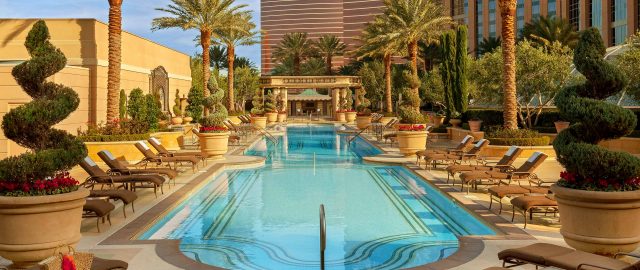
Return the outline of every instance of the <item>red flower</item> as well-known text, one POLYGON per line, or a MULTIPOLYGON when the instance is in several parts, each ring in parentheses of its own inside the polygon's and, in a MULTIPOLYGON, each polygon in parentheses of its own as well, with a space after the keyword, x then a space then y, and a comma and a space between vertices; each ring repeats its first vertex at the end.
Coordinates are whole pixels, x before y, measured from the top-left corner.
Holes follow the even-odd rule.
POLYGON ((423 131, 425 130, 425 126, 423 125, 400 125, 398 128, 399 131, 423 131))
POLYGON ((227 127, 223 126, 203 126, 202 128, 201 126, 199 131, 204 133, 211 132, 225 132, 228 130, 227 127))

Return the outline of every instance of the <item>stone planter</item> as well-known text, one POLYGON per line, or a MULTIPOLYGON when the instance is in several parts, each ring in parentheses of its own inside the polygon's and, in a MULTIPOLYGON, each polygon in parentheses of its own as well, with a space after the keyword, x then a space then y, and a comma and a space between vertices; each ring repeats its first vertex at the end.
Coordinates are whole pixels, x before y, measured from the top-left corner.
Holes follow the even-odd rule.
POLYGON ((356 119, 356 124, 358 129, 366 129, 371 123, 371 116, 357 116, 356 119))
POLYGON ((356 120, 357 114, 357 112, 346 112, 345 114, 345 118, 346 122, 351 123, 352 123, 356 120))
POLYGON ((583 251, 605 255, 613 255, 618 252, 630 252, 636 249, 640 243, 640 191, 612 192, 588 191, 565 188, 552 184, 551 189, 554 194, 558 204, 561 217, 560 221, 562 226, 560 231, 566 243, 572 247, 583 251))
MULTIPOLYGON (((63 194, 44 196, 20 197, 8 197, 0 196, 0 256, 12 261, 15 268, 26 268, 53 255, 60 246, 75 246, 81 238, 80 232, 83 206, 86 198, 89 194, 88 190, 81 188, 77 191, 63 194)), ((57 251, 67 252, 66 248, 57 251)))
POLYGON ((151 136, 157 138, 161 143, 167 150, 180 150, 182 145, 184 141, 184 137, 183 132, 158 132, 156 133, 152 133, 151 136))
POLYGON ((554 123, 557 133, 559 133, 563 130, 569 127, 570 126, 570 122, 562 121, 556 121, 554 123))
POLYGON ((335 117, 335 121, 340 122, 346 122, 346 117, 344 112, 336 112, 335 117))
POLYGON ((285 122, 287 119, 287 114, 285 113, 279 113, 277 116, 277 122, 285 122))
POLYGON ((446 117, 444 116, 439 116, 435 115, 432 117, 430 116, 431 120, 432 118, 432 123, 434 128, 441 127, 439 126, 443 125, 444 121, 446 117))
POLYGON ((223 159, 228 149, 228 144, 229 132, 223 132, 219 133, 198 133, 200 149, 202 153, 209 158, 219 159, 223 159))
POLYGON ((392 120, 396 118, 397 117, 390 116, 392 117, 389 117, 385 116, 381 118, 379 122, 384 125, 385 125, 392 120))
POLYGON ((183 120, 183 124, 188 125, 186 124, 190 124, 193 120, 193 118, 188 116, 186 117, 184 117, 183 120))
POLYGON ((257 127, 264 129, 266 128, 267 122, 267 117, 261 116, 252 116, 251 119, 251 123, 257 127))
POLYGON ((425 148, 428 133, 425 131, 397 131, 397 139, 400 151, 404 156, 408 157, 415 156, 416 152, 420 150, 424 150, 425 148))
POLYGON ((235 124, 238 125, 242 123, 242 121, 237 117, 239 116, 229 116, 226 118, 235 124))
POLYGON ((274 112, 269 112, 265 113, 265 114, 268 123, 273 123, 277 121, 278 113, 274 112))
POLYGON ((460 119, 453 118, 455 119, 450 119, 449 122, 452 126, 457 128, 458 127, 459 127, 462 122, 462 120, 460 119))
POLYGON ((470 130, 473 132, 479 132, 481 129, 482 120, 469 120, 468 122, 470 130))
POLYGON ((97 154, 99 151, 106 150, 110 151, 116 158, 123 158, 130 162, 137 162, 143 159, 144 155, 134 146, 137 141, 119 141, 115 142, 85 142, 88 152, 88 156, 92 159, 97 162, 101 162, 102 160, 97 154))
POLYGON ((175 117, 171 118, 171 121, 172 125, 179 125, 183 123, 183 118, 181 117, 175 117))

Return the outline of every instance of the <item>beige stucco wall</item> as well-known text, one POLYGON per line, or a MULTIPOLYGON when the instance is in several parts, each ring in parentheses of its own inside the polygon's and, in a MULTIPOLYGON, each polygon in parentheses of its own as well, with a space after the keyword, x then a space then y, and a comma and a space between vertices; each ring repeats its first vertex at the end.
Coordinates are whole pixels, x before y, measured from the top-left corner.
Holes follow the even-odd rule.
MULTIPOLYGON (((73 87, 81 97, 82 105, 71 117, 63 122, 60 127, 74 132, 77 128, 86 126, 88 122, 100 123, 106 119, 107 76, 108 66, 108 28, 105 23, 92 19, 45 19, 51 35, 51 42, 63 52, 68 60, 68 66, 60 73, 53 76, 52 80, 73 87)), ((168 108, 172 107, 176 89, 180 89, 181 96, 188 93, 191 84, 190 73, 190 56, 127 32, 122 32, 122 48, 121 89, 125 89, 127 96, 133 88, 139 87, 147 94, 150 90, 150 72, 158 66, 163 66, 169 76, 169 101, 168 108)), ((6 113, 12 104, 28 102, 27 97, 16 84, 10 73, 14 65, 29 58, 23 42, 36 19, 0 19, 0 89, 4 95, 0 99, 0 114, 6 113)), ((0 133, 0 158, 19 152, 10 147, 8 141, 0 133)))

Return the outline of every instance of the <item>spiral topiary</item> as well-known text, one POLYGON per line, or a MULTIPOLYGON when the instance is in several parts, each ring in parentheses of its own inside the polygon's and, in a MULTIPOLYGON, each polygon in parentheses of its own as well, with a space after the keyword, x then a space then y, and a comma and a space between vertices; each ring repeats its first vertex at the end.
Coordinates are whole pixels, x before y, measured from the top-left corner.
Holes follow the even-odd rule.
POLYGON ((414 89, 418 89, 421 83, 419 79, 415 76, 413 76, 409 73, 406 73, 403 75, 406 81, 407 80, 409 84, 409 88, 406 87, 402 89, 403 99, 404 99, 402 103, 398 109, 398 114, 400 118, 401 123, 406 124, 420 124, 425 123, 425 117, 420 113, 419 108, 421 102, 419 96, 414 89))
POLYGON ((200 122, 204 127, 225 127, 224 122, 228 116, 228 112, 222 101, 223 100, 225 91, 223 89, 219 88, 215 80, 210 80, 207 86, 211 94, 206 98, 204 100, 204 107, 210 111, 209 115, 201 119, 200 122))
POLYGON ((629 134, 634 130, 637 120, 633 112, 603 100, 622 91, 627 83, 626 77, 615 67, 603 59, 606 48, 597 29, 588 29, 583 32, 575 49, 574 62, 576 69, 586 77, 586 82, 582 84, 566 87, 559 92, 555 99, 555 103, 559 110, 562 118, 575 124, 559 133, 553 144, 558 156, 558 160, 566 169, 559 184, 566 187, 578 189, 619 191, 624 190, 635 190, 639 188, 637 176, 640 176, 640 159, 627 153, 610 151, 596 144, 603 140, 614 139, 629 134))
POLYGON ((263 98, 263 94, 262 89, 257 89, 254 94, 252 98, 252 103, 253 107, 251 110, 251 114, 255 116, 263 116, 265 112, 264 109, 263 98))
POLYGON ((357 99, 359 104, 356 109, 359 115, 370 115, 371 111, 369 107, 371 106, 371 101, 365 97, 367 91, 363 88, 357 88, 356 91, 356 101, 357 99))
POLYGON ((62 130, 52 128, 52 126, 62 121, 78 108, 80 100, 76 92, 71 88, 45 80, 61 70, 66 66, 66 59, 63 53, 49 42, 50 37, 48 29, 44 21, 37 21, 28 35, 25 44, 31 59, 20 64, 13 68, 12 73, 17 82, 33 100, 25 104, 11 110, 3 117, 2 126, 5 136, 22 146, 33 150, 17 156, 9 157, 0 161, 0 180, 10 182, 30 182, 55 176, 59 172, 68 170, 79 163, 87 154, 87 150, 84 144, 74 136, 62 130))
POLYGON ((264 107, 264 111, 268 113, 272 113, 277 112, 277 108, 276 107, 277 101, 276 96, 273 92, 269 91, 266 97, 264 107))

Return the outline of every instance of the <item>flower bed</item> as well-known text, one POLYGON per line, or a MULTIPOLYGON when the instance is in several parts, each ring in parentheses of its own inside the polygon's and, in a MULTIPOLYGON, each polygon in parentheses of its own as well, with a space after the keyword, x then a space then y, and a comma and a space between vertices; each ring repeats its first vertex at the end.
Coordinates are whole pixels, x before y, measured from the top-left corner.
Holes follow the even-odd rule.
POLYGON ((74 178, 70 176, 68 172, 58 174, 53 178, 33 180, 34 181, 20 182, 16 182, 0 181, 0 196, 9 196, 13 197, 30 196, 35 196, 52 195, 72 192, 78 190, 79 182, 74 178))
POLYGON ((228 128, 221 126, 202 126, 204 127, 200 127, 199 132, 204 133, 220 133, 227 132, 228 130, 228 128))
POLYGON ((510 145, 523 146, 545 146, 549 145, 550 139, 548 136, 539 136, 541 137, 527 138, 487 138, 491 143, 493 145, 512 146, 510 145))
POLYGON ((96 135, 82 136, 78 136, 79 139, 84 142, 109 142, 128 141, 132 141, 147 140, 150 136, 149 132, 144 134, 131 134, 109 135, 96 135))
POLYGON ((399 125, 398 127, 398 131, 424 131, 426 130, 426 126, 424 125, 399 125))
POLYGON ((501 127, 489 127, 487 132, 486 132, 485 136, 491 143, 491 145, 500 145, 509 146, 513 145, 520 146, 545 146, 549 145, 550 139, 548 136, 541 136, 536 130, 522 129, 512 130, 508 129, 504 129, 501 127))

